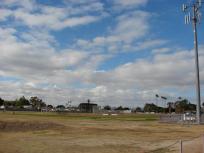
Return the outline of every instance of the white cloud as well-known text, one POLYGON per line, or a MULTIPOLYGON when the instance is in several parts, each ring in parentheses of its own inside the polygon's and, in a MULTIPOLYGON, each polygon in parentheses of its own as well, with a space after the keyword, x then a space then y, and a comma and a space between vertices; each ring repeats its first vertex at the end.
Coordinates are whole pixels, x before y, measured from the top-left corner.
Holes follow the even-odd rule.
POLYGON ((152 48, 158 47, 163 45, 167 43, 167 41, 165 40, 158 39, 155 39, 151 40, 147 40, 141 43, 142 42, 138 43, 138 46, 134 48, 136 49, 134 50, 142 50, 152 48))
POLYGON ((81 62, 88 57, 88 54, 84 52, 75 51, 71 50, 63 50, 63 51, 57 54, 55 55, 57 56, 53 56, 52 59, 54 61, 51 61, 60 67, 72 66, 75 65, 75 66, 81 62))
POLYGON ((107 36, 103 36, 103 37, 100 36, 93 39, 89 41, 88 40, 84 40, 78 39, 76 43, 76 47, 81 47, 82 49, 89 50, 95 50, 95 52, 100 52, 105 50, 114 53, 120 52, 135 51, 146 49, 154 46, 158 46, 165 43, 167 41, 155 39, 156 40, 142 40, 149 31, 149 19, 151 15, 147 12, 141 11, 131 11, 133 12, 124 13, 124 15, 119 16, 115 19, 117 24, 113 27, 112 28, 107 36), (135 42, 138 42, 136 46, 135 42))
POLYGON ((99 2, 94 2, 89 5, 85 5, 85 4, 78 6, 74 6, 70 5, 66 7, 58 7, 46 5, 41 5, 33 0, 21 0, 23 1, 17 0, 3 0, 3 1, 0 5, 5 7, 7 9, 2 9, 0 10, 1 14, 0 16, 0 20, 5 20, 10 16, 14 17, 16 22, 17 20, 19 24, 24 25, 33 28, 33 27, 38 28, 44 28, 54 30, 60 30, 65 28, 89 24, 97 21, 105 17, 107 15, 106 14, 103 10, 103 4, 99 2), (15 6, 16 8, 14 9, 11 7, 15 6), (91 15, 94 13, 96 15, 91 15))
POLYGON ((7 9, 0 9, 0 21, 2 21, 6 20, 6 18, 12 14, 12 11, 11 11, 7 9))
POLYGON ((154 54, 167 53, 172 50, 169 48, 156 48, 158 49, 153 49, 152 52, 154 54))
MULTIPOLYGON (((139 104, 146 102, 154 101, 154 96, 156 93, 160 93, 171 96, 178 93, 182 93, 182 90, 192 90, 192 87, 194 87, 195 72, 194 67, 194 55, 193 51, 180 51, 170 54, 156 54, 151 62, 149 59, 143 59, 136 61, 132 63, 128 63, 118 67, 116 69, 108 71, 100 71, 92 73, 89 77, 84 79, 91 84, 96 84, 96 88, 91 89, 92 97, 99 100, 97 101, 109 101, 109 103, 117 101, 117 104, 124 104, 127 100, 129 104, 135 102, 139 104), (165 93, 164 90, 168 90, 177 91, 177 93, 171 92, 165 93), (128 100, 124 99, 128 97, 128 100)), ((204 70, 202 65, 204 64, 204 57, 201 53, 200 58, 200 67, 201 81, 203 85, 204 81, 202 78, 204 78, 204 70)), ((204 48, 201 48, 200 51, 204 50, 204 48)))
POLYGON ((56 23, 58 24, 53 24, 52 29, 58 30, 63 29, 67 27, 72 27, 81 25, 85 25, 90 23, 95 22, 101 19, 101 17, 93 16, 84 16, 82 17, 75 17, 67 19, 61 22, 56 23))
POLYGON ((150 14, 146 12, 142 11, 133 11, 135 12, 128 13, 120 16, 116 19, 118 22, 117 26, 114 29, 113 34, 117 37, 125 42, 130 42, 138 38, 144 37, 143 36, 147 33, 149 29, 149 25, 148 20, 150 16, 150 14))
POLYGON ((127 9, 136 8, 140 6, 145 6, 147 4, 148 0, 113 0, 114 8, 114 9, 119 10, 127 9))
POLYGON ((0 31, 3 35, 0 36, 0 42, 1 54, 0 58, 1 70, 1 74, 6 77, 6 76, 10 76, 18 78, 26 82, 31 82, 37 85, 42 84, 56 84, 60 86, 68 86, 69 82, 71 84, 77 82, 82 84, 86 83, 87 77, 90 77, 92 71, 95 71, 100 64, 107 59, 110 58, 110 55, 96 54, 92 54, 82 51, 78 50, 68 49, 57 51, 53 45, 52 45, 56 40, 45 31, 34 32, 22 34, 23 41, 19 41, 19 40, 16 36, 17 31, 14 29, 4 28, 0 28, 0 31))
POLYGON ((30 27, 42 27, 51 29, 55 30, 59 30, 63 29, 67 27, 71 27, 88 24, 94 22, 95 22, 101 19, 101 16, 89 16, 89 15, 78 17, 69 17, 63 16, 67 13, 65 12, 63 13, 59 11, 59 12, 56 13, 52 12, 54 13, 49 12, 49 14, 45 14, 39 13, 34 14, 27 12, 23 10, 18 10, 14 12, 14 15, 16 19, 21 21, 26 25, 30 27))
POLYGON ((20 7, 28 10, 32 10, 35 6, 35 1, 33 0, 2 0, 0 5, 2 5, 6 7, 11 7, 15 6, 16 7, 20 7))
MULTIPOLYGON (((29 46, 29 43, 16 42, 14 38, 15 30, 9 29, 0 29, 7 36, 5 41, 1 40, 1 46, 3 43, 6 47, 7 53, 2 49, 3 56, 0 60, 2 75, 7 76, 20 77, 22 81, 6 82, 1 82, 2 89, 0 92, 3 98, 16 98, 23 95, 28 97, 31 96, 36 95, 42 98, 46 101, 53 104, 64 104, 68 98, 73 99, 75 106, 80 102, 84 102, 89 98, 101 105, 110 104, 113 106, 125 105, 130 106, 134 106, 141 105, 146 102, 153 102, 155 93, 159 93, 166 88, 179 90, 183 88, 191 89, 194 84, 194 55, 192 51, 179 51, 175 53, 167 54, 159 53, 155 54, 152 60, 146 59, 142 59, 116 67, 115 69, 107 71, 96 71, 98 65, 109 57, 100 54, 92 55, 86 52, 82 52, 71 50, 65 50, 58 53, 49 48, 44 52, 38 51, 38 47, 32 45, 31 49, 22 46, 29 46), (10 43, 14 44, 14 48, 8 48, 10 43), (79 88, 75 87, 76 83, 84 88, 79 88), (32 50, 32 54, 26 51, 27 49, 32 50), (69 70, 69 66, 74 66, 75 68, 69 70), (9 93, 17 93, 14 95, 9 93)), ((201 82, 204 82, 203 78, 204 72, 203 65, 204 57, 202 53, 200 56, 201 74, 201 82)))
MULTIPOLYGON (((3 35, 0 36, 0 45, 1 51, 0 62, 2 66, 1 69, 5 75, 10 76, 18 77, 22 78, 26 80, 33 79, 39 79, 41 82, 45 78, 50 75, 54 75, 58 70, 62 70, 71 66, 75 66, 87 58, 87 54, 79 51, 69 50, 58 52, 56 52, 54 47, 52 47, 53 38, 49 36, 46 32, 40 34, 36 33, 35 35, 27 33, 25 37, 23 34, 23 38, 27 40, 23 42, 17 40, 19 39, 15 36, 16 32, 14 29, 4 29, 0 28, 0 31, 3 35)), ((29 81, 33 82, 32 80, 29 81)))
MULTIPOLYGON (((65 0, 63 7, 39 5, 33 0, 3 0, 1 5, 3 9, 0 10, 0 22, 8 21, 10 16, 14 22, 10 21, 12 26, 3 28, 0 28, 0 46, 1 50, 0 63, 1 67, 0 72, 0 76, 9 79, 1 80, 0 83, 1 87, 0 94, 3 98, 10 99, 14 99, 24 95, 28 97, 36 95, 53 104, 64 104, 70 97, 76 104, 90 99, 101 105, 110 104, 113 106, 126 105, 136 106, 146 102, 151 102, 155 94, 167 89, 173 89, 173 94, 183 89, 192 89, 194 77, 194 55, 192 51, 182 50, 172 53, 172 48, 169 47, 166 40, 156 38, 152 38, 151 26, 150 24, 151 12, 139 11, 139 7, 147 4, 148 0, 114 0, 111 9, 115 9, 125 11, 122 15, 115 11, 114 23, 104 35, 99 35, 89 40, 77 39, 75 44, 71 48, 59 49, 60 43, 52 34, 51 31, 56 31, 69 27, 73 27, 92 23, 101 20, 106 14, 103 4, 97 0, 90 0, 86 1, 82 0, 65 0), (129 51, 142 51, 148 49, 153 52, 150 56, 120 65, 116 65, 114 69, 106 70, 100 70, 100 66, 109 59, 122 52, 129 51), (24 30, 18 30, 17 26, 27 27, 24 30), (88 6, 86 2, 90 2, 88 6)), ((203 85, 204 71, 203 67, 204 63, 204 55, 200 50, 201 79, 203 85)), ((202 46, 201 50, 204 50, 202 46)))

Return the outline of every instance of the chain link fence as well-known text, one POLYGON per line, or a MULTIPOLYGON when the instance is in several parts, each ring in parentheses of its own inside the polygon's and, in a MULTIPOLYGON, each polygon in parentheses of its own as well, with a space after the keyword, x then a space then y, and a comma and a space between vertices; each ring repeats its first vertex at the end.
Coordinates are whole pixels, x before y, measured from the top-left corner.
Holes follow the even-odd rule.
MULTIPOLYGON (((198 136, 193 138, 185 139, 180 140, 173 142, 165 147, 162 147, 149 152, 147 153, 204 153, 204 135, 200 136, 198 136)), ((163 123, 172 123, 189 124, 196 124, 196 115, 194 114, 189 115, 183 114, 162 114, 164 115, 160 115, 160 122, 163 123)), ((201 124, 204 124, 204 114, 202 114, 201 117, 201 124)))
POLYGON ((204 153, 204 135, 202 136, 200 136, 192 138, 179 140, 172 142, 167 142, 169 143, 165 146, 156 148, 156 149, 150 151, 144 152, 147 153, 204 153))
MULTIPOLYGON (((164 114, 160 115, 160 122, 163 123, 175 123, 190 124, 196 124, 196 115, 194 114, 189 114, 191 115, 185 114, 164 114)), ((202 114, 201 117, 201 124, 204 124, 204 114, 202 114)))

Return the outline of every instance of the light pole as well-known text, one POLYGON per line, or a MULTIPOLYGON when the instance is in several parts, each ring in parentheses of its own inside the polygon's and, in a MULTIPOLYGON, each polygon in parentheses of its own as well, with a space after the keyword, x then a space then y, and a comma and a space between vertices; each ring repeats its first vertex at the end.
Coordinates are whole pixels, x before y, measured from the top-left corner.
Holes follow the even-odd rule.
POLYGON ((185 16, 185 24, 188 24, 192 22, 193 27, 194 39, 195 56, 195 60, 196 76, 196 91, 197 103, 196 112, 197 120, 197 124, 200 124, 201 119, 200 118, 201 115, 200 114, 201 99, 200 88, 200 81, 199 68, 199 64, 198 47, 197 30, 197 23, 201 22, 200 21, 200 16, 201 16, 200 12, 201 4, 202 4, 201 0, 197 0, 192 4, 187 5, 183 4, 183 11, 186 12, 188 11, 188 15, 185 16), (191 14, 192 12, 192 16, 191 14), (189 10, 190 9, 192 10, 189 10))

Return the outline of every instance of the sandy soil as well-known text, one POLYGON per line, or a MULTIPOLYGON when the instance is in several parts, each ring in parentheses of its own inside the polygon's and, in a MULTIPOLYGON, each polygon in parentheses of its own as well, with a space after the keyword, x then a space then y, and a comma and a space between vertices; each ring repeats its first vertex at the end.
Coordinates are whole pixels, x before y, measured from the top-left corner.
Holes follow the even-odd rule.
MULTIPOLYGON (((165 148, 181 139, 185 140, 189 140, 204 133, 204 126, 197 126, 166 124, 162 124, 155 121, 145 121, 141 122, 137 121, 119 121, 115 120, 101 121, 85 119, 70 119, 50 117, 43 117, 20 115, 22 116, 0 114, 0 153, 178 153, 179 147, 179 142, 169 148, 165 148)), ((184 141, 184 153, 201 153, 202 147, 201 148, 202 138, 198 138, 191 141, 184 141)))

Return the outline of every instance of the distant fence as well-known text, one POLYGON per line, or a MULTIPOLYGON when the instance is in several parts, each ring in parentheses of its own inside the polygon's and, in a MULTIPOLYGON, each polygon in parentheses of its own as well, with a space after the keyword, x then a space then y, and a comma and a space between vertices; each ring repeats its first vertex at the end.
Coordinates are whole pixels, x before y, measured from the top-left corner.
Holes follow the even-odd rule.
POLYGON ((204 114, 202 114, 201 117, 201 123, 204 123, 204 114))
MULTIPOLYGON (((176 123, 191 124, 195 124, 196 122, 196 116, 195 114, 191 115, 179 114, 164 114, 160 115, 160 122, 165 123, 176 123)), ((204 124, 204 114, 202 114, 201 117, 201 123, 204 124)))
POLYGON ((204 135, 202 136, 195 137, 193 138, 180 140, 170 143, 169 145, 146 152, 147 153, 159 153, 159 152, 163 153, 167 152, 176 153, 204 153, 204 135))
MULTIPOLYGON (((204 135, 203 135, 201 136, 200 136, 188 139, 180 140, 173 142, 167 146, 165 147, 163 147, 153 151, 153 152, 151 150, 151 153, 155 152, 163 152, 180 153, 204 153, 204 135)), ((162 114, 164 115, 160 115, 160 122, 163 123, 172 123, 189 124, 196 124, 196 116, 195 114, 191 115, 179 114, 162 114)), ((204 124, 204 114, 202 114, 201 117, 201 124, 204 124)))
POLYGON ((183 118, 182 120, 183 116, 182 114, 162 114, 164 115, 160 115, 160 122, 167 123, 178 123, 182 122, 183 118))

